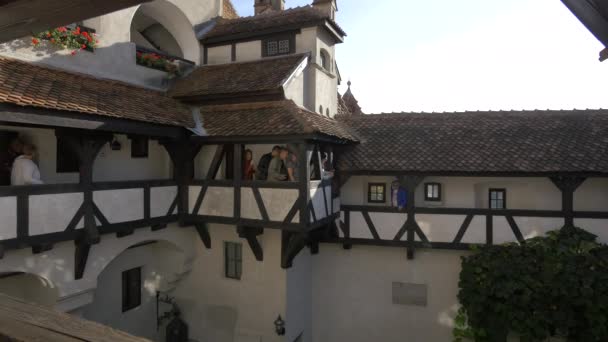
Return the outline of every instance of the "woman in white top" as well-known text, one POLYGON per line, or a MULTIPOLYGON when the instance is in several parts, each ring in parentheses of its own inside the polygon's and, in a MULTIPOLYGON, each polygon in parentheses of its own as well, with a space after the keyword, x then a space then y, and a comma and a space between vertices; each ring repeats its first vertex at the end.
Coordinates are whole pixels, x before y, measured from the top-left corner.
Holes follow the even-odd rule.
POLYGON ((39 168, 33 160, 36 153, 36 146, 29 144, 25 144, 23 147, 23 154, 16 158, 13 163, 11 175, 11 185, 15 186, 22 185, 42 184, 39 168))

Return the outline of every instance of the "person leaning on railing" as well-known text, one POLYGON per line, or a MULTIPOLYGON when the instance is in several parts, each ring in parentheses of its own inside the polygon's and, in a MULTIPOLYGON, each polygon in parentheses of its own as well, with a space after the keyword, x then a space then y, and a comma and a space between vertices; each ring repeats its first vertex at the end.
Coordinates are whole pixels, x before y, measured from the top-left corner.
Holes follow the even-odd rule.
POLYGON ((23 154, 16 158, 12 166, 11 179, 11 185, 15 186, 24 185, 29 185, 44 184, 41 179, 39 168, 33 160, 37 151, 35 146, 31 144, 23 144, 23 154))

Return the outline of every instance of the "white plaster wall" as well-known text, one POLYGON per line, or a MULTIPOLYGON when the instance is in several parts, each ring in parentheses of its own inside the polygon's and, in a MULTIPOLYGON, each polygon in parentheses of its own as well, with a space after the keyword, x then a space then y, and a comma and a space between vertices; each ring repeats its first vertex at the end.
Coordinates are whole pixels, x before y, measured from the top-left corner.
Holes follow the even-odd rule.
POLYGON ((452 341, 452 320, 456 313, 457 307, 458 276, 461 268, 460 257, 468 252, 442 251, 417 251, 415 260, 406 260, 403 249, 382 247, 356 246, 348 252, 338 245, 321 244, 320 253, 312 258, 313 328, 313 341, 323 342, 330 341, 341 341, 366 342, 370 341, 397 342, 404 342, 404 336, 416 336, 416 341, 452 341), (392 282, 400 282, 428 285, 428 303, 427 307, 398 305, 392 304, 392 282))
POLYGON ((95 182, 112 181, 149 180, 170 179, 172 175, 172 162, 165 148, 155 140, 149 140, 148 147, 148 158, 131 158, 131 140, 125 135, 115 135, 115 137, 122 145, 121 150, 117 151, 111 150, 110 144, 105 144, 95 161, 93 172, 93 177, 95 182))
MULTIPOLYGON (((271 221, 283 222, 285 218, 295 203, 299 195, 299 191, 296 189, 260 189, 260 193, 266 208, 269 217, 271 221)), ((299 216, 295 216, 292 221, 294 223, 299 223, 299 216)))
MULTIPOLYGON (((97 286, 94 292, 94 301, 84 309, 83 316, 85 318, 129 333, 156 341, 164 341, 164 329, 157 331, 156 326, 156 291, 163 291, 162 284, 176 275, 173 274, 182 267, 185 257, 184 253, 175 246, 163 241, 126 250, 118 256, 112 260, 98 277, 97 286), (141 306, 122 313, 122 272, 131 269, 141 267, 142 284, 141 295, 141 306)), ((168 309, 163 306, 161 309, 168 309)))
MULTIPOLYGON (((70 193, 66 194, 38 195, 29 196, 29 235, 37 235, 46 234, 64 231, 83 203, 84 199, 83 193, 70 193)), ((75 228, 83 228, 82 220, 75 228)))
MULTIPOLYGON (((310 197, 315 215, 316 219, 320 220, 326 217, 326 203, 325 199, 323 195, 323 188, 319 186, 321 182, 317 181, 310 181, 310 197)), ((331 190, 330 192, 326 192, 326 196, 331 197, 331 190)), ((311 213, 311 220, 313 219, 311 213)))
POLYGON ((113 190, 95 191, 93 194, 93 200, 105 217, 110 223, 119 223, 139 220, 143 219, 144 210, 143 199, 143 189, 124 189, 122 190, 113 190))
MULTIPOLYGON (((172 176, 172 164, 167 152, 157 141, 149 141, 149 158, 131 158, 131 141, 124 135, 116 135, 117 140, 121 143, 122 147, 120 151, 112 151, 109 144, 104 145, 95 161, 93 173, 93 177, 95 182, 112 181, 167 179, 172 176)), ((38 150, 36 161, 40 170, 42 179, 46 184, 69 183, 79 183, 79 173, 57 173, 57 141, 54 130, 50 129, 31 128, 15 126, 0 126, 1 131, 17 132, 26 142, 34 144, 38 150)))
POLYGON ((244 42, 236 44, 236 61, 239 62, 258 60, 262 58, 262 45, 261 40, 256 40, 254 41, 244 42))
POLYGON ((312 342, 312 322, 313 312, 312 307, 313 303, 312 282, 312 258, 315 256, 311 256, 309 250, 305 247, 296 257, 293 262, 293 266, 287 270, 287 308, 285 320, 286 324, 286 330, 285 341, 294 341, 302 333, 301 342, 312 342))
MULTIPOLYGON (((416 202, 418 207, 429 207, 434 206, 454 208, 488 208, 488 194, 489 188, 507 188, 507 209, 561 210, 561 194, 548 178, 521 178, 473 177, 426 177, 416 190, 416 202), (437 182, 442 185, 442 202, 438 203, 424 201, 424 183, 437 182)), ((367 202, 367 183, 385 183, 387 187, 387 200, 385 205, 390 205, 390 185, 397 178, 380 176, 357 176, 350 178, 341 190, 341 199, 343 204, 354 205, 378 205, 367 202)))
MULTIPOLYGON (((461 241, 463 243, 474 243, 485 244, 487 240, 486 239, 486 216, 475 216, 471 222, 461 241)), ((496 230, 494 230, 494 234, 496 234, 496 230)), ((462 224, 462 221, 459 222, 462 224)))
POLYGON ((54 306, 58 298, 58 292, 56 287, 49 281, 33 274, 23 273, 0 278, 0 293, 23 300, 27 302, 44 306, 50 307, 54 306))
POLYGON ((210 47, 207 51, 207 65, 231 63, 232 57, 232 49, 231 45, 221 45, 223 46, 210 47))
POLYGON ((54 130, 48 129, 30 128, 14 126, 0 126, 0 130, 5 131, 17 132, 26 142, 34 144, 38 150, 38 154, 36 160, 40 170, 42 180, 46 183, 78 183, 80 176, 76 173, 56 173, 56 163, 57 147, 56 138, 54 130))
POLYGON ((261 220, 262 216, 259 209, 251 188, 241 188, 241 217, 248 219, 261 220))
POLYGON ((201 210, 202 215, 232 217, 234 216, 234 188, 209 187, 202 203, 201 210))
MULTIPOLYGON (((170 186, 168 187, 154 187, 150 189, 150 198, 151 202, 150 207, 150 211, 151 217, 161 217, 166 216, 169 210, 171 205, 175 199, 178 191, 177 186, 170 186)), ((177 211, 177 206, 173 212, 168 214, 175 214, 177 211)))
POLYGON ((590 178, 581 184, 581 186, 574 192, 574 210, 579 211, 608 211, 608 179, 604 178, 590 178))
POLYGON ((281 232, 268 229, 258 237, 264 251, 264 262, 258 262, 248 246, 246 240, 239 238, 235 227, 210 224, 209 230, 212 241, 212 249, 207 249, 199 242, 196 250, 197 256, 189 276, 180 283, 174 293, 190 329, 191 338, 200 341, 229 342, 236 341, 253 341, 276 342, 284 340, 275 334, 273 322, 280 313, 285 318, 286 302, 286 272, 280 268, 281 232), (243 243, 243 257, 242 280, 224 278, 224 241, 243 243))
POLYGON ((574 219, 574 225, 596 235, 599 242, 606 244, 608 243, 608 220, 602 219, 574 219))
MULTIPOLYGON (((180 247, 188 258, 194 258, 194 247, 200 240, 194 228, 182 228, 175 224, 171 224, 166 229, 155 231, 148 229, 138 229, 131 235, 118 239, 115 234, 102 235, 100 244, 92 245, 83 279, 74 280, 74 252, 75 246, 73 241, 68 241, 55 244, 52 250, 38 254, 32 254, 31 249, 10 250, 6 252, 0 267, 0 273, 11 272, 21 272, 34 274, 47 280, 58 289, 59 299, 56 308, 65 311, 71 311, 90 302, 77 300, 79 296, 84 294, 85 298, 93 299, 86 294, 97 286, 97 278, 107 265, 130 246, 146 241, 166 241, 180 247)), ((114 293, 115 297, 120 293, 114 293)))
POLYGON ((12 239, 17 237, 17 201, 16 197, 0 197, 0 240, 12 239))
POLYGON ((104 78, 110 78, 148 87, 159 88, 166 87, 166 73, 135 65, 135 44, 131 43, 131 20, 138 9, 143 5, 147 13, 168 29, 176 39, 184 53, 185 58, 199 64, 201 63, 200 45, 194 33, 194 25, 202 23, 220 14, 220 0, 199 1, 195 0, 157 0, 150 3, 139 5, 87 20, 83 24, 97 30, 99 44, 94 53, 82 51, 72 57, 69 50, 57 50, 45 43, 38 47, 32 47, 29 37, 5 43, 0 45, 0 55, 21 59, 104 78))
POLYGON ((294 101, 297 105, 301 107, 305 107, 305 101, 304 103, 305 97, 305 72, 295 77, 284 87, 285 97, 287 99, 294 101))

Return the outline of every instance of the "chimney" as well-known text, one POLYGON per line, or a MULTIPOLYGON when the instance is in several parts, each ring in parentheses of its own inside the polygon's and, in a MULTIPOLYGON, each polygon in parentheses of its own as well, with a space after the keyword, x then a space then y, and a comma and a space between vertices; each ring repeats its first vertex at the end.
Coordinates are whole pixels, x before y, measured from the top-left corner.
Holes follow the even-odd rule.
POLYGON ((335 14, 338 9, 337 6, 337 1, 335 0, 314 0, 312 6, 327 15, 327 17, 333 20, 335 20, 335 14))
POLYGON ((255 0, 254 8, 255 10, 255 15, 258 15, 272 10, 275 11, 283 11, 285 7, 285 0, 255 0))

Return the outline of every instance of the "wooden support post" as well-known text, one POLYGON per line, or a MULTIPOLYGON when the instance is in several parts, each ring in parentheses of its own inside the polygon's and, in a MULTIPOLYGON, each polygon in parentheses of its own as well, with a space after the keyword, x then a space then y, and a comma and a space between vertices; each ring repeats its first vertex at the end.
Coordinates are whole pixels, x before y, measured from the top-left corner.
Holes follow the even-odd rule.
POLYGON ((240 238, 246 239, 254 255, 258 261, 263 261, 263 249, 257 238, 258 236, 263 234, 264 229, 259 227, 246 227, 240 226, 236 228, 240 238))
POLYGON ((291 268, 293 264, 293 261, 297 255, 309 242, 307 234, 303 233, 295 233, 284 231, 282 231, 282 244, 281 248, 282 250, 281 267, 285 269, 291 268))
POLYGON ((76 242, 75 253, 75 263, 74 278, 77 280, 83 278, 86 267, 87 262, 91 246, 91 245, 85 242, 78 238, 76 242))
POLYGON ((233 148, 233 163, 234 169, 233 173, 234 179, 234 215, 233 213, 235 219, 240 219, 241 215, 241 189, 243 177, 243 155, 244 145, 239 144, 235 144, 233 148))
POLYGON ((300 218, 300 223, 306 226, 310 225, 311 220, 310 207, 310 178, 311 172, 310 166, 312 154, 310 144, 302 143, 297 146, 298 171, 299 177, 298 181, 299 185, 300 208, 299 212, 300 218))
POLYGON ((562 193, 562 210, 564 217, 564 228, 570 228, 574 227, 574 212, 573 207, 574 197, 574 193, 576 190, 586 179, 585 177, 573 176, 555 176, 550 178, 551 180, 562 193))
MULTIPOLYGON (((344 210, 344 221, 343 230, 344 238, 346 239, 350 239, 350 211, 346 210, 345 212, 344 210)), ((346 243, 344 244, 343 245, 343 249, 348 250, 352 249, 352 244, 348 244, 346 243)))
POLYGON ((211 249, 211 239, 210 234, 208 228, 206 224, 196 224, 195 227, 198 233, 200 238, 204 245, 207 249, 211 249))
POLYGON ((400 240, 403 235, 407 232, 407 240, 408 244, 407 251, 407 258, 411 260, 414 258, 414 252, 415 236, 418 231, 419 236, 421 231, 415 218, 415 194, 417 186, 421 183, 424 177, 420 176, 399 176, 399 182, 401 187, 405 188, 407 195, 407 201, 406 206, 407 218, 406 222, 395 238, 395 240, 400 240))
POLYGON ((95 160, 102 147, 112 139, 112 135, 95 133, 83 131, 65 131, 57 130, 55 135, 63 136, 67 145, 77 156, 79 161, 80 175, 80 183, 84 191, 83 195, 84 199, 83 207, 84 217, 84 243, 91 244, 95 244, 99 242, 100 238, 95 219, 95 205, 93 201, 93 192, 92 188, 93 180, 93 168, 95 160))
POLYGON ((189 184, 194 176, 194 160, 202 147, 201 143, 190 142, 186 137, 181 138, 183 139, 167 141, 160 141, 167 151, 174 165, 174 178, 178 185, 178 200, 177 205, 179 222, 181 226, 186 226, 185 218, 188 214, 189 204, 189 184))

